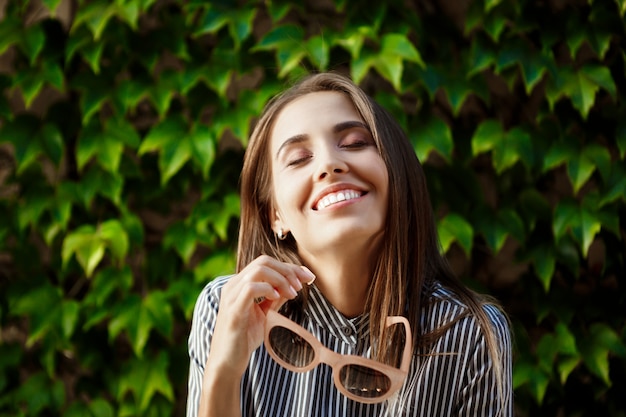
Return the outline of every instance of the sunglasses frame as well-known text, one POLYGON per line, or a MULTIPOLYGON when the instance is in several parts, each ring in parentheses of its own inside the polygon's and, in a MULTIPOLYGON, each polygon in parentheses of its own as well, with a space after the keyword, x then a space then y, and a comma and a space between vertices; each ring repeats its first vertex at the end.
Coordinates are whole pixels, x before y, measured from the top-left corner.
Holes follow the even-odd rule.
POLYGON ((406 340, 399 369, 375 360, 355 355, 342 355, 327 348, 312 334, 301 326, 274 310, 269 310, 266 315, 264 342, 267 351, 274 360, 286 369, 296 372, 306 372, 323 363, 331 366, 335 385, 340 392, 347 397, 362 403, 376 403, 381 402, 388 398, 401 388, 408 373, 412 352, 412 336, 410 326, 407 319, 401 316, 389 316, 386 321, 386 327, 396 324, 403 324, 405 328, 405 336, 406 340), (340 369, 347 365, 358 365, 372 369, 386 376, 390 381, 390 389, 379 397, 361 397, 350 392, 342 385, 340 378, 340 369), (296 367, 282 360, 274 350, 270 341, 270 330, 275 327, 283 327, 298 335, 311 345, 315 354, 309 365, 302 367, 296 367))

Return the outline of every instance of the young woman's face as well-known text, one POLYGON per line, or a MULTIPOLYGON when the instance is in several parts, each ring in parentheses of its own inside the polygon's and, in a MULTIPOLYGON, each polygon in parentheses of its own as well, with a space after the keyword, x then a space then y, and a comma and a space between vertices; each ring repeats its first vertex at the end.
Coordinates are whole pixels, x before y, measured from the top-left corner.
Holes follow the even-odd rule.
POLYGON ((292 234, 296 241, 301 256, 315 255, 328 250, 334 251, 352 248, 374 247, 379 242, 384 230, 388 199, 388 172, 371 134, 351 102, 344 94, 336 92, 316 92, 300 97, 286 106, 276 118, 270 139, 270 151, 274 202, 273 229, 277 232, 280 228, 292 234))

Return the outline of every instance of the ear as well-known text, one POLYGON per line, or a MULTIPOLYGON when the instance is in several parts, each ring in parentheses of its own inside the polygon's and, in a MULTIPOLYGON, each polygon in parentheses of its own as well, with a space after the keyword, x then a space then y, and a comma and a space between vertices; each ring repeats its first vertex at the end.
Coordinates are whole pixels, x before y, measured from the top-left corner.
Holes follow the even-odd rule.
POLYGON ((283 221, 281 216, 278 210, 271 208, 270 211, 270 220, 272 224, 272 229, 276 235, 280 233, 281 229, 283 234, 288 234, 289 230, 283 221))

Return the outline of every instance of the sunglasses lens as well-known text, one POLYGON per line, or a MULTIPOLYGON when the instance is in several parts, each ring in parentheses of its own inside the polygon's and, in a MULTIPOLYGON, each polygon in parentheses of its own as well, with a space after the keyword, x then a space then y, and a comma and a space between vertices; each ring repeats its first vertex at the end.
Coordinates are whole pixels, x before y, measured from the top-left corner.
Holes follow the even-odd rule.
POLYGON ((284 327, 276 326, 271 329, 269 333, 269 339, 271 347, 276 355, 285 362, 295 367, 300 368, 308 365, 314 360, 314 349, 308 342, 297 334, 284 327))
POLYGON ((346 365, 340 371, 340 379, 343 386, 346 390, 356 396, 364 398, 375 398, 385 395, 389 390, 391 386, 391 381, 387 376, 382 373, 370 368, 358 365, 346 365))

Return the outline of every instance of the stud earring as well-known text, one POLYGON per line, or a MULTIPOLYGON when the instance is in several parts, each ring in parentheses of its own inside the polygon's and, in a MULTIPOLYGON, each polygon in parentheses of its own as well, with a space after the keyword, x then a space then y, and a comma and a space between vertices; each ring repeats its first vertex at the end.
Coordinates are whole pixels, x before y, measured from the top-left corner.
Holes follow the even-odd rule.
POLYGON ((280 228, 277 234, 278 239, 280 240, 284 240, 286 237, 286 233, 285 235, 282 228, 280 228))

